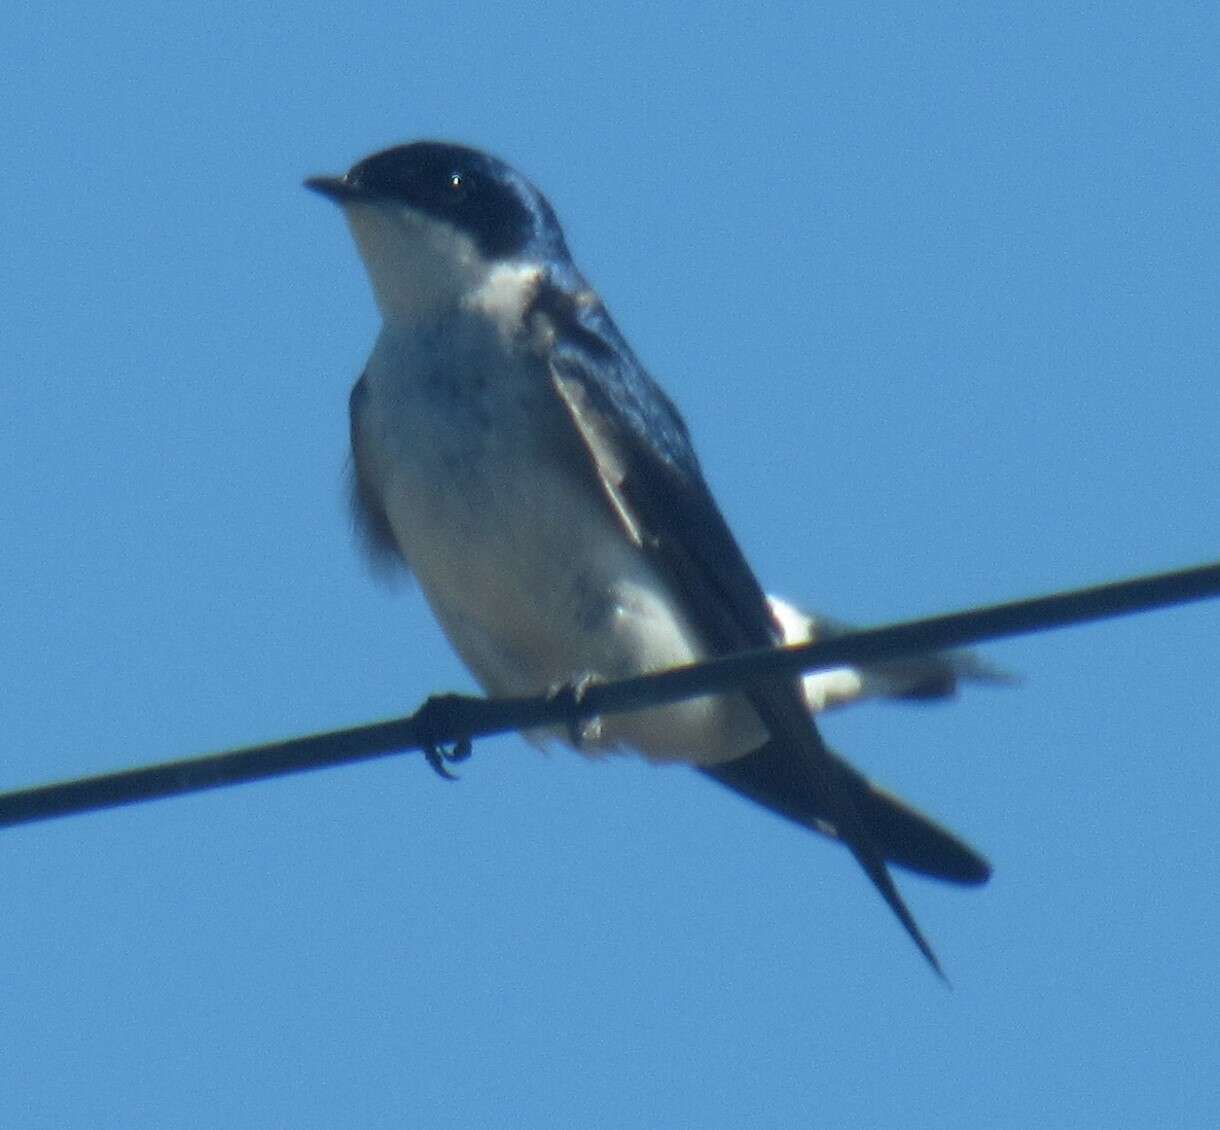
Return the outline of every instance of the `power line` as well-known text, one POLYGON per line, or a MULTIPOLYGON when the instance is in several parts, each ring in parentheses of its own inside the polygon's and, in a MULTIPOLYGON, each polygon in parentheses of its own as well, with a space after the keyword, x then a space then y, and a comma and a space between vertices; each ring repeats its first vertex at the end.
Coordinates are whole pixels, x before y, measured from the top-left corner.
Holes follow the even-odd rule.
POLYGON ((590 717, 660 705, 695 696, 734 689, 755 681, 848 664, 868 665, 958 646, 1125 615, 1220 596, 1220 561, 1212 564, 852 632, 810 644, 738 653, 702 663, 552 695, 494 700, 456 695, 437 695, 408 717, 0 794, 0 828, 419 750, 443 772, 445 763, 468 755, 471 739, 508 731, 559 726, 575 730, 590 717))

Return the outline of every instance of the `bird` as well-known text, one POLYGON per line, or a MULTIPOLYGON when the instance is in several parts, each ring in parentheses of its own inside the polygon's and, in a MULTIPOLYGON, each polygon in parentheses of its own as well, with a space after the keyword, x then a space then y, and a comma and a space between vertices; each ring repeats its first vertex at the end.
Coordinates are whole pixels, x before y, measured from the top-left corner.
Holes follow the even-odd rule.
MULTIPOLYGON (((340 175, 312 176, 304 184, 341 207, 368 275, 383 325, 351 396, 352 502, 357 530, 373 562, 411 572, 450 643, 485 691, 492 696, 525 695, 622 678, 810 635, 821 622, 764 592, 707 485, 686 424, 673 402, 642 365, 600 299, 575 265, 552 205, 526 177, 491 153, 448 141, 420 140, 376 151, 340 175)), ((988 861, 956 835, 875 784, 824 743, 814 716, 830 684, 775 678, 725 693, 594 719, 577 730, 529 736, 560 739, 591 755, 627 750, 659 763, 685 762, 723 786, 845 845, 937 975, 943 968, 892 879, 890 864, 959 884, 980 885, 991 875, 988 861)), ((947 694, 959 676, 978 674, 967 660, 935 656, 890 671, 881 693, 916 698, 947 694)), ((860 679, 848 697, 868 692, 860 679)))

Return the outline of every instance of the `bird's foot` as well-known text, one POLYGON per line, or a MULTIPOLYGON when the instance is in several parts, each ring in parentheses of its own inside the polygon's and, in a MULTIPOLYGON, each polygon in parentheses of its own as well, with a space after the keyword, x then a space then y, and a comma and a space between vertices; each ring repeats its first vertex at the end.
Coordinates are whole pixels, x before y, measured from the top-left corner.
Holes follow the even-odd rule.
POLYGON ((414 717, 419 730, 421 747, 427 762, 436 773, 445 780, 454 781, 459 778, 448 769, 448 764, 460 763, 470 757, 473 749, 472 740, 468 737, 452 737, 458 726, 463 699, 461 695, 436 695, 428 698, 414 717))
POLYGON ((601 738, 602 724, 599 716, 589 714, 584 707, 584 700, 590 687, 597 681, 594 675, 587 673, 573 680, 553 685, 548 691, 548 697, 552 702, 561 704, 564 708, 569 740, 574 747, 578 749, 590 742, 595 742, 601 738))

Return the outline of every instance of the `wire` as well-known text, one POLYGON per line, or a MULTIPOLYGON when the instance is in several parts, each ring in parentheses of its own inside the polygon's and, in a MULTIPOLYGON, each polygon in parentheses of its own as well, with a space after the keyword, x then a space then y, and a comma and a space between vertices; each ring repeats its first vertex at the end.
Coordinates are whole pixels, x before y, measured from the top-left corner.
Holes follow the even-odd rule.
POLYGON ((611 683, 597 683, 531 698, 493 699, 455 695, 434 696, 408 717, 0 794, 0 828, 212 789, 417 750, 424 751, 436 768, 469 755, 471 739, 509 731, 560 726, 575 734, 590 717, 663 704, 708 693, 728 691, 755 681, 848 664, 873 664, 967 644, 1120 616, 1220 596, 1220 562, 1196 567, 848 633, 828 640, 784 648, 755 650, 611 683))

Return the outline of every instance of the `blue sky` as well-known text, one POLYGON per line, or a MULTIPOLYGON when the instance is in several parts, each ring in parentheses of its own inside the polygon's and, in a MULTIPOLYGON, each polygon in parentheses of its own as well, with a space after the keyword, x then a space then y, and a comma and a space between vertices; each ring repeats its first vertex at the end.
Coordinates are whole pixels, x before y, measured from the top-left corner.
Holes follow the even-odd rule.
MULTIPOLYGON (((417 135, 461 139, 509 157, 549 193, 581 264, 644 359, 682 407, 723 507, 767 587, 837 616, 875 623, 1208 560, 1218 549, 1220 224, 1216 190, 1220 33, 1214 6, 834 6, 375 5, 177 10, 120 2, 100 8, 6 6, 0 17, 4 207, 0 212, 0 531, 0 786, 7 788, 406 713, 433 690, 473 689, 413 587, 376 584, 355 551, 343 502, 347 393, 376 334, 376 315, 344 225, 300 180, 417 135)), ((0 836, 0 1096, 13 1127, 831 1125, 968 1127, 1205 1125, 1220 1118, 1216 1052, 1220 613, 1215 603, 992 646, 986 654, 1025 677, 1019 689, 976 689, 942 708, 868 707, 826 722, 834 745, 988 852, 996 875, 981 892, 900 880, 956 987, 933 978, 845 852, 716 790, 692 772, 537 753, 516 737, 483 742, 453 787, 412 757, 11 831, 0 836)))

